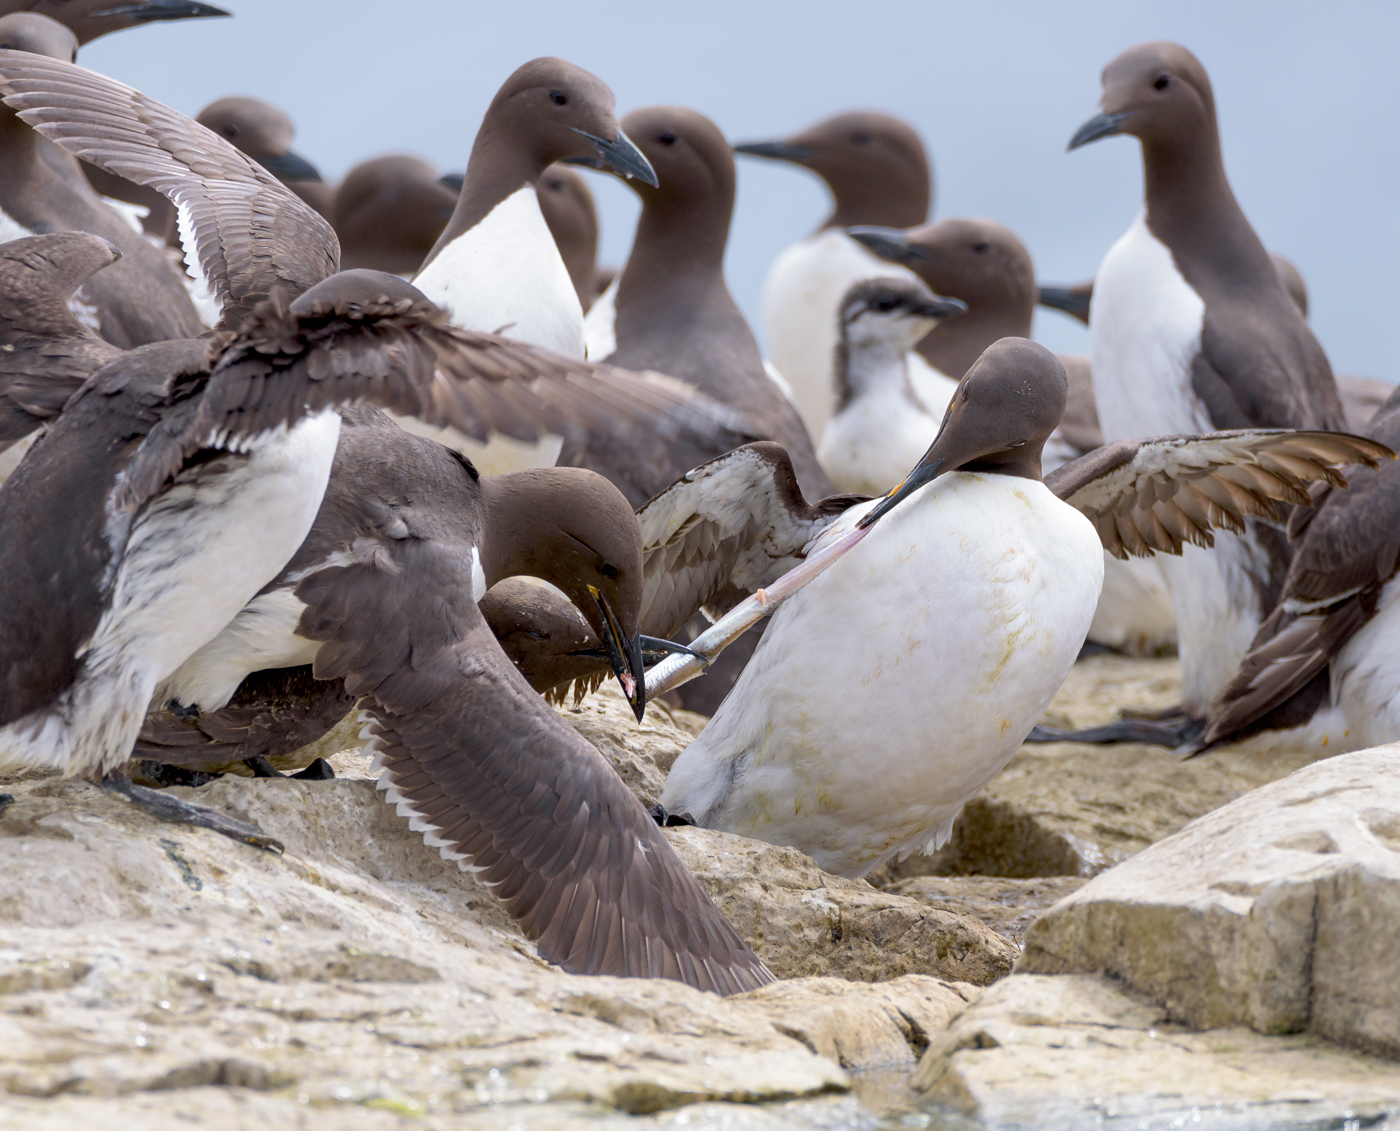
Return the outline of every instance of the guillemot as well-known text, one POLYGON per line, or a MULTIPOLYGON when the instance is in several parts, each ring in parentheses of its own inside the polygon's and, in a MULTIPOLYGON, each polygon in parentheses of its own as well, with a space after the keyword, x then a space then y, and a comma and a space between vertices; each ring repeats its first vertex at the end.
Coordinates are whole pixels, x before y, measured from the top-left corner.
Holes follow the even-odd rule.
MULTIPOLYGON (((616 283, 611 350, 595 359, 637 371, 654 370, 685 382, 709 397, 744 413, 755 427, 755 436, 778 441, 788 450, 804 489, 817 496, 830 493, 830 485, 816 458, 812 442, 792 402, 766 372, 758 343, 726 285, 722 264, 734 207, 735 171, 731 148, 713 122, 692 110, 676 107, 653 107, 630 112, 621 123, 659 177, 659 185, 629 182, 643 202, 632 250, 616 283)), ((676 451, 669 466, 647 468, 640 479, 635 467, 596 446, 584 451, 566 445, 559 459, 604 471, 636 505, 668 486, 687 469, 734 446, 719 435, 710 446, 676 451)))
MULTIPOLYGON (((1301 747, 1328 754, 1400 741, 1400 666, 1396 661, 1396 638, 1400 623, 1397 532, 1400 528, 1400 462, 1387 462, 1377 469, 1362 469, 1352 476, 1348 491, 1314 491, 1314 508, 1295 511, 1288 528, 1294 552, 1281 594, 1253 641, 1238 671, 1211 707, 1205 732, 1184 748, 1190 755, 1253 738, 1251 745, 1301 747)), ((1400 448, 1400 394, 1391 394, 1365 434, 1393 449, 1400 448)))
POLYGON ((577 357, 584 356, 583 312, 569 275, 540 210, 534 184, 551 163, 573 157, 597 158, 622 175, 655 185, 656 175, 615 120, 613 93, 592 74, 557 58, 539 58, 523 65, 505 81, 486 112, 474 144, 454 214, 413 282, 428 298, 449 311, 459 327, 507 335, 577 357))
MULTIPOLYGON (((849 229, 849 234, 874 254, 907 267, 937 293, 964 301, 967 314, 939 324, 920 342, 910 375, 922 399, 935 409, 935 419, 926 436, 931 441, 958 380, 988 345, 1002 337, 1030 337, 1037 293, 1033 263, 1024 243, 1005 226, 987 219, 951 218, 907 231, 867 226, 849 229)), ((1175 643, 1175 626, 1168 593, 1154 562, 1120 559, 1104 556, 1105 581, 1089 639, 1096 644, 1137 652, 1155 652, 1175 643)), ((1101 444, 1102 438, 1095 415, 1088 366, 1082 359, 1061 357, 1070 381, 1070 403, 1042 453, 1042 468, 1045 473, 1101 444)))
POLYGON ((415 274, 443 231, 457 204, 457 192, 441 182, 433 166, 420 158, 408 155, 389 155, 361 162, 347 173, 335 191, 330 218, 340 243, 342 267, 374 269, 405 276, 415 274))
POLYGON ((818 175, 832 195, 833 209, 815 232, 782 251, 768 270, 762 297, 763 323, 772 363, 788 382, 799 410, 812 435, 819 437, 834 407, 831 370, 840 300, 853 284, 870 277, 900 277, 905 273, 897 266, 878 260, 845 236, 844 229, 860 224, 906 229, 924 223, 930 213, 933 191, 932 168, 918 133, 903 120, 874 110, 837 114, 783 140, 736 144, 735 153, 793 163, 818 175))
POLYGON ((1098 599, 1102 553, 1179 552, 1187 542, 1210 543, 1210 526, 1240 527, 1246 515, 1271 512, 1275 499, 1306 499, 1305 482, 1338 478, 1333 465, 1388 456, 1387 448, 1357 438, 1314 432, 1244 432, 1120 442, 1068 463, 1042 481, 1039 450, 1059 421, 1068 388, 1063 368, 1049 351, 1023 339, 995 343, 965 376, 938 437, 913 472, 884 499, 809 508, 784 480, 776 454, 744 449, 692 474, 674 488, 669 515, 658 505, 657 519, 680 531, 666 556, 693 555, 683 576, 716 592, 742 577, 745 587, 765 585, 762 566, 783 554, 808 558, 864 527, 866 538, 777 608, 752 660, 718 713, 671 768, 656 816, 685 815, 699 824, 799 848, 830 872, 859 877, 895 856, 945 843, 961 806, 1006 763, 1048 705, 1078 653, 1098 599), (761 499, 770 522, 755 514, 738 500, 761 499))
MULTIPOLYGON (((1091 359, 1097 409, 1106 440, 1168 429, 1183 432, 1245 427, 1344 428, 1346 423, 1327 358, 1285 289, 1266 250, 1240 208, 1226 179, 1210 80, 1197 58, 1176 43, 1154 42, 1132 47, 1110 62, 1103 72, 1102 111, 1083 125, 1070 141, 1071 149, 1120 133, 1142 142, 1146 209, 1108 253, 1095 278, 1090 316, 1091 359)), ((1213 555, 1189 549, 1180 561, 1162 562, 1175 608, 1183 682, 1182 716, 1162 724, 1161 740, 1174 746, 1199 728, 1210 703, 1231 679, 1269 609, 1289 563, 1286 541, 1270 527, 1253 524, 1242 535, 1225 534, 1213 555)))
POLYGON ((541 470, 493 488, 452 451, 393 429, 398 449, 370 448, 388 485, 407 471, 404 443, 432 453, 438 486, 455 486, 464 505, 414 507, 419 489, 359 491, 332 477, 343 421, 334 408, 368 400, 479 434, 495 428, 526 436, 616 425, 667 442, 659 404, 690 412, 695 399, 666 383, 594 367, 496 336, 462 332, 406 283, 384 274, 343 272, 317 282, 289 307, 267 292, 335 269, 335 239, 323 220, 254 162, 202 127, 107 78, 41 57, 0 52, 0 92, 78 155, 159 187, 177 201, 203 273, 240 329, 209 340, 168 342, 124 354, 89 380, 0 493, 0 515, 16 538, 0 604, 4 725, 0 729, 0 764, 48 766, 91 775, 152 811, 276 848, 261 831, 132 784, 111 772, 127 758, 150 700, 233 693, 230 666, 295 634, 313 651, 318 676, 341 680, 372 712, 387 798, 452 861, 481 871, 543 955, 573 971, 676 977, 723 993, 753 987, 771 977, 718 913, 599 754, 558 721, 501 654, 475 604, 496 561, 514 562, 530 540, 503 500, 536 498, 561 587, 569 587, 618 671, 644 692, 634 626, 640 571, 610 559, 640 550, 635 522, 624 500, 600 477, 579 469, 541 470), (257 594, 294 560, 300 571, 262 607, 273 614, 203 669, 189 661, 224 634, 246 629, 257 594), (343 546, 307 543, 334 490, 343 546), (528 795, 509 789, 525 771, 535 775, 528 795), (246 225, 249 214, 277 217, 275 225, 246 225), (30 613, 37 606, 57 610, 40 625, 30 613), (132 131, 132 118, 159 129, 132 131))

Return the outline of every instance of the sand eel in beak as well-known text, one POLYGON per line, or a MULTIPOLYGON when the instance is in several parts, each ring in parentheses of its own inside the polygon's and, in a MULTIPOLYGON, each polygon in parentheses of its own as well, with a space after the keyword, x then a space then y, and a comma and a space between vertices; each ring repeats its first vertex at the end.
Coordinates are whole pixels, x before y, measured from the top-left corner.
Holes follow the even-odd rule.
POLYGON ((414 281, 427 297, 449 311, 455 324, 463 328, 497 332, 577 357, 584 357, 583 310, 566 266, 541 212, 535 186, 550 164, 570 158, 595 159, 625 177, 656 185, 656 173, 615 120, 613 93, 597 77, 560 59, 540 58, 521 66, 501 87, 484 116, 474 144, 455 211, 414 281))
MULTIPOLYGON (((1185 433, 1264 427, 1345 429, 1346 423, 1329 363, 1231 190, 1224 166, 1211 82, 1199 60, 1178 44, 1157 42, 1135 45, 1104 68, 1102 108, 1072 136, 1070 150, 1117 134, 1138 138, 1142 148, 1146 209, 1107 254, 1095 278, 1089 315, 1092 371, 1098 416, 1107 441, 1166 431, 1185 433)), ((1212 700, 1225 688, 1248 650, 1288 569, 1287 540, 1269 526, 1250 522, 1242 533, 1223 533, 1213 554, 1190 547, 1180 559, 1162 563, 1175 607, 1183 681, 1182 714, 1163 721, 1156 740, 1172 746, 1198 732, 1212 700)), ((1147 730, 1132 720, 1123 737, 1142 742, 1147 730)))
MULTIPOLYGON (((1252 432, 1125 442, 1067 464, 1042 481, 1039 450, 1059 422, 1068 389, 1063 368, 1048 350, 1019 338, 991 346, 967 374, 936 441, 903 483, 882 500, 828 502, 825 519, 789 505, 778 510, 809 537, 793 556, 810 562, 828 545, 865 533, 845 554, 779 605, 749 667, 704 732, 675 762, 660 801, 667 815, 685 815, 702 825, 796 847, 839 875, 861 876, 893 857, 942 844, 959 810, 1012 756, 1057 691, 1080 649, 1098 598, 1103 552, 1179 552, 1184 542, 1210 542, 1212 526, 1239 527, 1246 515, 1272 512, 1275 499, 1298 500, 1309 482, 1338 479, 1335 465, 1382 458, 1388 451, 1372 441, 1323 433, 1252 432)), ((746 546, 722 543, 677 504, 671 507, 678 543, 714 547, 703 559, 728 559, 710 574, 733 578, 746 546)), ((672 490, 701 497, 701 507, 723 513, 716 469, 672 490)))
POLYGON ((842 298, 857 282, 876 277, 910 278, 908 270, 877 258, 846 234, 845 229, 858 224, 910 229, 927 221, 932 203, 932 167, 918 133, 907 123, 883 112, 859 111, 835 115, 784 139, 741 143, 733 147, 736 154, 790 163, 818 175, 832 196, 832 210, 815 232, 782 251, 769 268, 762 296, 762 317, 773 364, 788 382, 802 419, 814 437, 820 436, 834 409, 832 364, 837 342, 837 319, 842 298))

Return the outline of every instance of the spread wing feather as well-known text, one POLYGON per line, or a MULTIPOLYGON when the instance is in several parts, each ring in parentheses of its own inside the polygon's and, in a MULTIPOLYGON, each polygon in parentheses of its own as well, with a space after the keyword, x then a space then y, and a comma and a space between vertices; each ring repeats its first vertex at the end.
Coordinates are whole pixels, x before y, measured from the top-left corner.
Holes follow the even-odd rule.
POLYGON ((641 619, 642 632, 671 638, 700 608, 715 619, 748 594, 772 581, 800 562, 806 546, 848 507, 864 499, 860 496, 833 496, 812 507, 802 496, 788 453, 775 442, 751 443, 695 468, 638 510, 642 534, 646 581, 641 619))
POLYGON ((256 304, 278 291, 298 295, 339 269, 339 242, 326 220, 257 164, 212 131, 168 107, 106 76, 51 58, 13 50, 0 50, 0 96, 30 126, 69 152, 109 172, 157 190, 175 203, 188 264, 195 268, 223 307, 221 327, 236 328, 256 304))
POLYGON ((1247 430, 1114 442, 1054 470, 1044 481, 1056 495, 1085 514, 1095 525, 1106 549, 1118 558, 1162 552, 1179 554, 1184 543, 1213 546, 1213 528, 1242 532, 1247 516, 1276 520, 1281 516, 1277 504, 1310 505, 1309 487, 1317 482, 1344 488, 1347 482, 1338 468, 1355 463, 1374 469, 1382 459, 1394 459, 1394 453, 1382 443, 1362 437, 1321 431, 1247 430))
POLYGON ((315 662, 317 678, 341 678, 371 716, 373 741, 387 797, 444 856, 477 873, 547 959, 574 973, 670 977, 726 995, 770 982, 771 976, 699 887, 655 824, 604 759, 542 702, 504 656, 470 597, 470 547, 425 539, 399 539, 364 563, 321 569, 301 582, 296 595, 307 604, 298 632, 324 643, 315 662))

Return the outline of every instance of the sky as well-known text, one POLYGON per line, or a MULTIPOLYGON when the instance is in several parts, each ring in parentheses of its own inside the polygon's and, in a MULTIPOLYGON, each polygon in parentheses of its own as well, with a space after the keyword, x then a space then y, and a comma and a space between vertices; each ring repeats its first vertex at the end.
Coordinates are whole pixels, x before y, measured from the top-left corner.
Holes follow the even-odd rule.
MULTIPOLYGON (((657 103, 689 106, 711 117, 732 141, 778 138, 843 109, 878 108, 904 116, 921 132, 935 168, 934 218, 983 215, 1007 224, 1027 244, 1043 282, 1087 279, 1141 207, 1141 156, 1134 140, 1115 137, 1066 155, 1066 140, 1096 109, 1101 68, 1118 52, 1144 39, 1175 39, 1199 55, 1214 84, 1228 174, 1237 196, 1266 246, 1295 260, 1311 289, 1312 323, 1336 370, 1400 381, 1400 358, 1388 339, 1400 305, 1400 7, 1385 3, 1222 0, 997 2, 887 0, 876 7, 824 0, 707 0, 702 4, 599 0, 588 3, 428 0, 220 0, 235 18, 149 26, 115 34, 83 48, 79 60, 191 115, 218 96, 252 94, 284 108, 298 125, 296 148, 332 180, 366 157, 415 152, 445 170, 463 168, 483 111, 499 85, 519 64, 539 55, 559 55, 600 75, 616 94, 618 113, 657 103)), ((762 338, 758 315, 763 278, 775 254, 819 225, 827 210, 826 190, 814 176, 782 164, 741 158, 738 198, 726 263, 730 288, 762 338)), ((599 261, 618 265, 630 246, 637 208, 634 194, 611 177, 590 176, 603 228, 599 261)), ((1061 314, 1038 314, 1035 335, 1057 351, 1086 352, 1087 333, 1061 314)))

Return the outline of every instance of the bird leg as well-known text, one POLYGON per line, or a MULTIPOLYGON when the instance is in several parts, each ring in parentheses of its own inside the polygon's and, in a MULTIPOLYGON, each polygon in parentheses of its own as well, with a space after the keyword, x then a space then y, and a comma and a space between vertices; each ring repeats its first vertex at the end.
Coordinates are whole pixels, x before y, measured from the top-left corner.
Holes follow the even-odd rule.
POLYGON ((184 801, 160 791, 135 785, 125 773, 111 772, 96 782, 106 792, 118 795, 138 808, 160 820, 206 828, 246 844, 281 855, 285 850, 281 842, 265 834, 255 825, 236 820, 207 807, 184 801))
POLYGON ((289 778, 301 780, 334 780, 336 775, 333 768, 326 759, 318 757, 302 770, 292 774, 285 774, 275 768, 265 756, 256 756, 244 760, 244 764, 253 772, 253 776, 259 778, 289 778))
POLYGON ((667 811, 664 806, 659 803, 648 809, 648 813, 659 827, 698 826, 695 820, 689 813, 672 814, 667 811))
POLYGON ((1159 720, 1125 718, 1102 726, 1076 731, 1064 731, 1040 725, 1035 726, 1024 741, 1028 744, 1066 742, 1085 744, 1106 744, 1128 743, 1157 745, 1174 748, 1192 740, 1204 731, 1205 721, 1183 715, 1159 720))
POLYGON ((207 773, 149 759, 142 759, 138 764, 139 776, 159 788, 174 786, 202 787, 223 776, 222 773, 207 773))
POLYGON ((1187 713, 1183 705, 1175 704, 1161 709, 1129 707, 1120 708, 1119 717, 1123 719, 1174 720, 1185 718, 1187 713))

